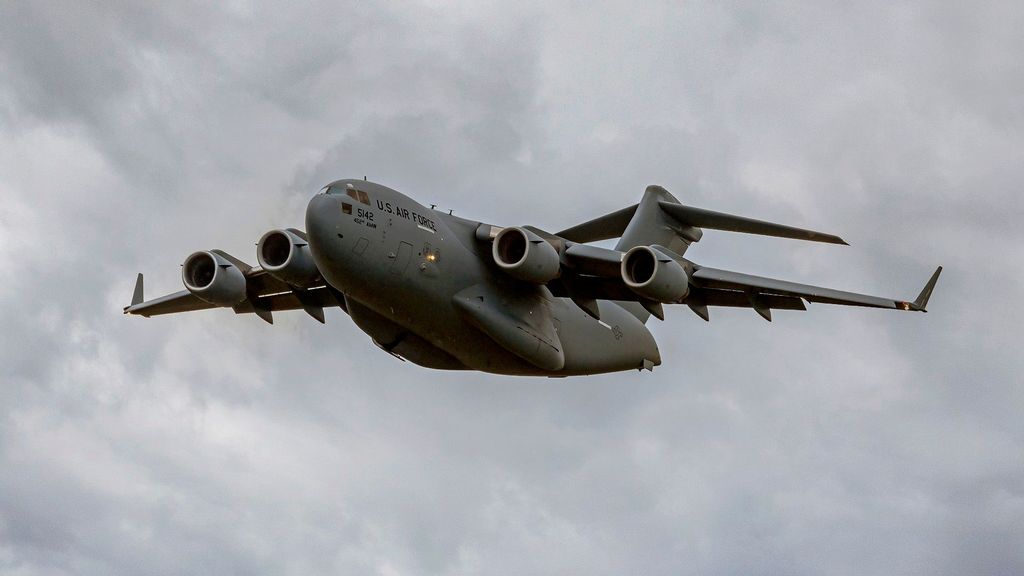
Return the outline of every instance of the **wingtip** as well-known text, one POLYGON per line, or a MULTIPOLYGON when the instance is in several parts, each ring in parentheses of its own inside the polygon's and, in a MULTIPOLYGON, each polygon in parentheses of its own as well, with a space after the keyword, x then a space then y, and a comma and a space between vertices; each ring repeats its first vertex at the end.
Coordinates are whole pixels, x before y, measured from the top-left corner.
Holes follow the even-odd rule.
POLYGON ((938 266, 937 268, 913 303, 911 303, 911 309, 916 311, 927 312, 927 304, 936 285, 943 268, 942 266, 938 266))
POLYGON ((814 241, 829 243, 839 245, 849 246, 850 244, 838 235, 817 232, 813 232, 808 239, 814 241))
POLYGON ((133 306, 140 304, 144 301, 144 278, 142 273, 138 273, 132 299, 130 306, 125 308, 125 314, 133 306))

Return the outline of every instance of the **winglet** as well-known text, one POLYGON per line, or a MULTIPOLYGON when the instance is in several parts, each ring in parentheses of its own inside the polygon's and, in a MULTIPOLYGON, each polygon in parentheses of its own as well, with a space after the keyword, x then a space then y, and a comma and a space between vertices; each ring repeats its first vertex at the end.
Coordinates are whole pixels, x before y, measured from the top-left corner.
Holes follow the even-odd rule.
POLYGON ((897 308, 905 310, 927 312, 926 307, 932 293, 942 270, 942 266, 939 266, 933 274, 914 302, 910 302, 900 301, 896 302, 897 308))
POLYGON ((939 277, 942 271, 942 266, 939 266, 933 274, 914 302, 910 304, 910 309, 916 311, 927 312, 926 307, 932 293, 939 277))
POLYGON ((134 306, 140 304, 144 301, 144 282, 143 275, 144 274, 140 273, 137 275, 137 279, 132 298, 131 305, 134 306))

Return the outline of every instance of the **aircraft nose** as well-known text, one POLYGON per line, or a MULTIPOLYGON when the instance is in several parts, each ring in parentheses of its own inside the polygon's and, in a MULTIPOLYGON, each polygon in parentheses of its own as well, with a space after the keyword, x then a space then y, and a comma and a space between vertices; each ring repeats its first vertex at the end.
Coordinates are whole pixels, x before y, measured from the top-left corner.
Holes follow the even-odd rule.
POLYGON ((319 261, 323 258, 332 238, 336 238, 340 231, 340 226, 339 200, 331 194, 320 193, 313 197, 307 206, 306 215, 306 230, 312 252, 315 260, 319 261))
POLYGON ((336 212, 331 208, 336 207, 337 201, 332 195, 324 193, 313 196, 307 205, 306 218, 307 231, 311 232, 324 226, 332 228, 336 225, 334 217, 336 212))

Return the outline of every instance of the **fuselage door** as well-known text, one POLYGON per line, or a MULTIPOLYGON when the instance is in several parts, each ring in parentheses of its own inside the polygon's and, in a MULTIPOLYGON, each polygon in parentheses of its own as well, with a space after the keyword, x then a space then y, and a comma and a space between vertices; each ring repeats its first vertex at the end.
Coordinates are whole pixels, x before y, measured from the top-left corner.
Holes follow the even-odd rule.
POLYGON ((396 275, 400 275, 404 273, 408 265, 411 258, 412 248, 412 244, 402 241, 399 245, 397 253, 390 269, 391 273, 396 275))

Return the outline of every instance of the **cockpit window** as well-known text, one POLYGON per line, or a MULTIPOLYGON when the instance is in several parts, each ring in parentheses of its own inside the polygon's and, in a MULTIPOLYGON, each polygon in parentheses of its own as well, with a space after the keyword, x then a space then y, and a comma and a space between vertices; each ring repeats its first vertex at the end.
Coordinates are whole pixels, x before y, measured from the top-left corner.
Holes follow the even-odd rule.
POLYGON ((356 189, 352 183, 346 183, 344 186, 337 184, 330 186, 324 190, 324 193, 333 194, 344 194, 356 201, 368 206, 370 205, 370 199, 368 194, 364 191, 356 189))
POLYGON ((368 195, 366 192, 349 188, 346 192, 347 195, 357 201, 362 203, 366 205, 370 204, 368 195))

